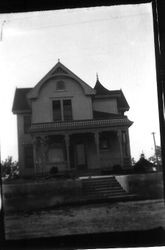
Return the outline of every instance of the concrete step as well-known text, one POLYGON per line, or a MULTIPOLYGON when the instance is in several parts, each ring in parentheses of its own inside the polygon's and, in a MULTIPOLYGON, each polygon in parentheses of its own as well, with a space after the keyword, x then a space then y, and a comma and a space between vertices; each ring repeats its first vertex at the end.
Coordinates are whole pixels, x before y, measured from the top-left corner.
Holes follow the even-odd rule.
POLYGON ((104 195, 100 195, 96 194, 98 195, 94 194, 96 195, 92 194, 89 194, 85 196, 87 200, 88 199, 102 199, 109 198, 107 199, 118 197, 123 197, 121 198, 128 197, 134 197, 132 195, 125 193, 117 193, 115 194, 110 194, 104 195))
POLYGON ((113 190, 108 189, 106 190, 90 190, 86 192, 87 194, 90 193, 98 193, 102 194, 103 193, 115 193, 119 192, 126 193, 125 190, 121 189, 117 189, 113 190))
POLYGON ((88 196, 92 198, 103 198, 108 197, 123 196, 127 195, 127 192, 126 192, 115 178, 114 176, 112 177, 103 178, 85 179, 83 181, 83 187, 84 193, 88 198, 88 196))
POLYGON ((104 196, 106 197, 100 196, 98 196, 94 195, 96 196, 91 195, 87 196, 84 197, 84 200, 89 201, 102 201, 106 200, 104 201, 111 200, 130 200, 136 197, 134 196, 136 195, 128 194, 114 194, 116 195, 104 196))
POLYGON ((110 179, 109 177, 107 181, 107 178, 104 178, 100 179, 102 178, 88 180, 87 178, 87 180, 83 180, 82 182, 84 186, 99 186, 104 185, 102 186, 107 185, 111 186, 116 185, 120 185, 115 178, 116 177, 111 177, 110 179))
POLYGON ((88 183, 83 183, 83 185, 88 186, 113 186, 120 185, 117 181, 116 182, 112 182, 106 183, 107 182, 102 182, 88 183))
POLYGON ((113 183, 103 183, 105 182, 97 183, 83 183, 83 186, 90 187, 91 186, 95 187, 100 186, 105 186, 112 187, 117 185, 120 186, 120 185, 117 181, 113 183))
POLYGON ((107 190, 112 190, 113 191, 117 190, 121 190, 123 189, 119 186, 114 186, 112 187, 91 187, 82 189, 86 192, 90 191, 94 191, 107 190))
POLYGON ((86 190, 87 194, 89 192, 120 192, 118 191, 127 192, 123 189, 121 188, 116 188, 112 189, 92 189, 86 190))
POLYGON ((103 181, 84 181, 82 182, 88 185, 93 184, 93 185, 96 184, 103 184, 101 183, 110 184, 115 184, 116 182, 116 180, 110 180, 106 181, 102 180, 103 181))
POLYGON ((84 183, 103 183, 101 182, 108 183, 113 183, 114 182, 115 184, 116 179, 113 177, 109 178, 101 178, 103 179, 99 178, 97 179, 98 178, 90 179, 85 179, 81 181, 84 183))
POLYGON ((115 187, 120 187, 122 186, 118 183, 112 185, 108 184, 99 184, 101 185, 97 184, 93 185, 94 184, 90 185, 92 184, 88 185, 84 185, 84 189, 85 187, 87 189, 92 187, 93 188, 112 188, 113 189, 115 187))
POLYGON ((104 194, 106 193, 100 194, 89 194, 85 195, 88 197, 99 198, 104 198, 109 197, 107 198, 118 196, 124 196, 128 195, 125 193, 119 193, 121 192, 117 193, 110 193, 104 194))
POLYGON ((84 179, 81 181, 88 182, 94 182, 98 181, 96 182, 108 181, 106 182, 111 181, 115 180, 115 179, 114 175, 113 177, 111 177, 103 178, 105 177, 101 178, 90 178, 84 179))
POLYGON ((84 193, 89 193, 94 192, 92 193, 97 192, 99 193, 100 192, 119 192, 120 191, 124 192, 126 191, 120 188, 115 188, 117 189, 94 189, 84 190, 84 193))

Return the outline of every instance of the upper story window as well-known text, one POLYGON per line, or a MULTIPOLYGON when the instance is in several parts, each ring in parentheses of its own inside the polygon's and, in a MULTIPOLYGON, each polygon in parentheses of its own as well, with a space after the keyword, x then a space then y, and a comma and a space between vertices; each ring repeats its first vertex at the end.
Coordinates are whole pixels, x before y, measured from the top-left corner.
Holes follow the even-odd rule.
POLYGON ((24 133, 28 133, 29 131, 29 129, 31 125, 31 115, 24 115, 24 133))
POLYGON ((61 121, 72 120, 73 116, 72 118, 72 103, 70 99, 66 99, 64 100, 54 100, 52 104, 53 108, 53 121, 61 121))
POLYGON ((56 90, 65 90, 65 85, 64 81, 58 81, 56 84, 56 90))
POLYGON ((53 120, 56 121, 61 121, 62 119, 61 104, 60 100, 55 100, 57 101, 53 101, 53 120))
POLYGON ((67 99, 69 100, 63 100, 63 116, 64 120, 72 120, 72 107, 71 100, 67 99))

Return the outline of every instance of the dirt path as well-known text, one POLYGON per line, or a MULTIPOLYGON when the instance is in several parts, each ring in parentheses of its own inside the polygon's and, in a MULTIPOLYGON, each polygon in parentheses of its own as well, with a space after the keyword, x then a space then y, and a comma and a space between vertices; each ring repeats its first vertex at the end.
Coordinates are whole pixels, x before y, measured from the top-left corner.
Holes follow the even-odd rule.
POLYGON ((141 230, 150 229, 161 226, 165 228, 165 208, 163 200, 149 200, 145 201, 136 201, 109 203, 79 206, 80 207, 65 207, 67 208, 45 211, 35 212, 31 214, 9 215, 5 217, 6 233, 6 238, 9 239, 30 238, 41 237, 47 237, 63 235, 93 233, 104 232, 136 230, 141 230))

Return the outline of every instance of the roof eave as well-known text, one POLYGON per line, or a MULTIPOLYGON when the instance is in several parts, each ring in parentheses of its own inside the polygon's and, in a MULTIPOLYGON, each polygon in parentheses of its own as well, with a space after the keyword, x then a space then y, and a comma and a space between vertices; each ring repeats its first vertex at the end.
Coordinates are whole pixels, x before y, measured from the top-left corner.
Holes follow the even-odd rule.
POLYGON ((103 94, 105 95, 101 94, 96 94, 95 97, 96 99, 100 99, 113 98, 119 98, 121 96, 120 93, 115 93, 117 94, 105 94, 107 95, 103 94))
POLYGON ((28 100, 29 99, 33 99, 38 97, 38 94, 39 90, 41 87, 45 82, 53 77, 61 76, 62 75, 66 77, 70 77, 76 81, 78 81, 81 85, 84 91, 85 95, 95 95, 96 93, 96 91, 80 78, 70 70, 64 65, 60 62, 58 62, 45 76, 41 79, 27 95, 28 100), (68 74, 51 74, 55 71, 54 70, 58 68, 59 66, 63 68, 67 73, 68 74))
POLYGON ((28 114, 32 112, 31 110, 13 110, 12 108, 12 111, 14 115, 23 114, 27 114, 28 112, 28 114))

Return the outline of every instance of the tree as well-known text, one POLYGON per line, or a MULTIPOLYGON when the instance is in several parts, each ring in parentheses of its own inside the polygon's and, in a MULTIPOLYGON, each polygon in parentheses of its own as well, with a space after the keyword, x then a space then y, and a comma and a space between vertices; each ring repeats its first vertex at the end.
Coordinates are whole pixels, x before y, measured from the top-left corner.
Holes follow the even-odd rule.
POLYGON ((133 156, 131 159, 131 163, 133 167, 134 166, 136 162, 133 156))
POLYGON ((156 169, 153 163, 146 159, 145 160, 145 156, 143 152, 140 156, 140 159, 135 163, 134 168, 135 171, 141 173, 151 172, 156 171, 156 169))
POLYGON ((162 164, 161 149, 161 147, 160 146, 156 146, 156 150, 155 154, 149 157, 148 160, 154 164, 155 165, 161 166, 162 164))
POLYGON ((5 161, 2 161, 1 166, 1 171, 2 177, 9 178, 14 179, 12 178, 17 178, 19 175, 19 168, 18 163, 17 161, 13 161, 13 160, 12 156, 8 156, 6 160, 5 158, 5 161))

